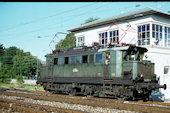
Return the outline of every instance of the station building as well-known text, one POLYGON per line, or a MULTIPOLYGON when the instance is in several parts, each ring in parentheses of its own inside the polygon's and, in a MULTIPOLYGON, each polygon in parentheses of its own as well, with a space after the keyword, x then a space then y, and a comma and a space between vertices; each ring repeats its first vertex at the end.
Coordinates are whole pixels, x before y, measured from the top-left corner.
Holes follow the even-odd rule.
POLYGON ((160 93, 158 98, 165 101, 170 99, 170 44, 170 14, 168 13, 157 10, 148 7, 141 9, 125 13, 110 17, 99 19, 95 21, 85 24, 79 26, 75 28, 68 30, 69 31, 74 32, 76 37, 76 46, 78 47, 82 45, 88 46, 92 46, 93 42, 98 42, 99 44, 104 46, 108 46, 109 43, 120 43, 133 44, 137 46, 145 47, 149 50, 148 51, 145 55, 144 60, 147 60, 155 63, 155 73, 159 79, 159 82, 161 85, 166 84, 168 89, 164 90, 163 89, 159 90, 160 93))

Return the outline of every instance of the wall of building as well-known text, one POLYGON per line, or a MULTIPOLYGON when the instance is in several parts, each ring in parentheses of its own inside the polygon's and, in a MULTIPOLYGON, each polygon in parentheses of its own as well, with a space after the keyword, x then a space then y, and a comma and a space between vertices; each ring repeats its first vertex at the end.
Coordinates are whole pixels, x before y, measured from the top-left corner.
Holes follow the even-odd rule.
MULTIPOLYGON (((31 85, 36 85, 36 81, 38 80, 34 80, 24 79, 24 83, 22 84, 31 85)), ((9 82, 12 83, 18 83, 17 80, 18 79, 13 79, 9 82)))
MULTIPOLYGON (((170 23, 169 19, 153 15, 147 15, 149 16, 140 17, 133 19, 125 21, 120 22, 116 22, 116 24, 113 23, 104 25, 91 28, 75 32, 75 35, 76 37, 83 36, 85 37, 85 45, 90 46, 92 45, 92 42, 98 42, 99 40, 99 33, 102 32, 113 30, 119 30, 119 38, 120 42, 124 43, 137 44, 137 39, 138 41, 137 34, 137 26, 146 24, 150 24, 152 23, 164 26, 169 26, 170 28, 170 23)), ((161 41, 162 44, 158 44, 159 47, 159 45, 164 46, 164 41, 161 41)), ((152 37, 151 40, 151 45, 155 44, 154 43, 152 37)), ((108 42, 110 42, 110 38, 108 38, 108 42)), ((164 33, 163 35, 163 40, 164 38, 164 33)), ((152 34, 149 35, 152 36, 152 34)))
POLYGON ((161 85, 165 84, 167 85, 167 89, 166 90, 162 89, 160 89, 160 91, 163 95, 164 93, 164 96, 165 100, 170 99, 170 76, 169 74, 167 75, 164 74, 164 67, 166 66, 170 66, 170 50, 169 48, 159 47, 149 46, 151 47, 147 47, 148 51, 145 55, 147 57, 144 57, 144 60, 149 60, 155 63, 155 74, 157 74, 157 78, 158 77, 160 78, 159 82, 161 85))
MULTIPOLYGON (((102 32, 114 30, 119 30, 119 39, 121 42, 128 43, 132 43, 132 44, 136 43, 137 39, 137 25, 143 24, 144 23, 148 23, 154 20, 152 18, 151 16, 144 16, 146 17, 142 17, 133 19, 126 21, 120 22, 116 22, 116 24, 113 23, 100 26, 87 29, 75 32, 75 35, 76 37, 83 36, 85 37, 85 45, 89 46, 93 43, 91 42, 98 42, 99 40, 99 33, 102 32)), ((108 39, 108 43, 110 41, 109 37, 108 39)))

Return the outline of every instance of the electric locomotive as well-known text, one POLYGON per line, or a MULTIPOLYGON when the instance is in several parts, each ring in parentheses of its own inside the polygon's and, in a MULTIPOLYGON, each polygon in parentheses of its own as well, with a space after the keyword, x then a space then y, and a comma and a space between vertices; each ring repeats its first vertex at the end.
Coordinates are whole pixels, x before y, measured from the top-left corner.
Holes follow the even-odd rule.
POLYGON ((157 88, 162 88, 166 89, 166 85, 159 85, 154 72, 154 63, 142 60, 145 54, 148 50, 145 48, 132 45, 127 45, 121 46, 117 45, 113 45, 105 48, 100 46, 95 46, 89 47, 85 46, 76 48, 71 48, 66 51, 57 50, 50 54, 46 54, 46 66, 41 67, 40 77, 38 77, 37 83, 43 86, 45 90, 54 93, 62 93, 74 95, 85 95, 101 97, 117 98, 126 99, 134 99, 132 100, 139 99, 148 100, 151 94, 152 90, 159 89, 157 88))

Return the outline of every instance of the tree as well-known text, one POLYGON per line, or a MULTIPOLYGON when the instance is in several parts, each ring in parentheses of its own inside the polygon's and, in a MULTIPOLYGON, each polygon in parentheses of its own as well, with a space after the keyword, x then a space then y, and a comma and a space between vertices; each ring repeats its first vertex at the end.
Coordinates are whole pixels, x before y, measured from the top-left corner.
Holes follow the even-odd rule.
POLYGON ((30 52, 23 52, 23 50, 17 50, 16 54, 17 53, 13 58, 13 63, 14 61, 13 67, 15 75, 20 76, 25 76, 29 78, 30 77, 33 75, 36 75, 37 67, 37 59, 38 61, 38 65, 39 65, 38 67, 40 68, 40 61, 36 58, 32 56, 30 52))
POLYGON ((3 48, 3 44, 0 44, 0 57, 4 55, 5 51, 4 46, 3 48))
POLYGON ((76 47, 76 37, 75 37, 73 32, 69 32, 71 33, 67 34, 64 40, 61 40, 56 44, 55 49, 58 50, 56 49, 66 50, 72 47, 76 47))
POLYGON ((30 52, 24 52, 23 50, 18 48, 14 46, 8 48, 4 48, 2 44, 0 46, 0 78, 0 82, 5 82, 12 78, 17 78, 21 83, 22 81, 22 76, 27 76, 29 78, 31 76, 36 74, 37 66, 37 60, 39 66, 38 66, 40 69, 40 60, 32 56, 30 52))
POLYGON ((10 47, 5 49, 5 54, 3 59, 3 63, 7 64, 11 64, 12 66, 13 62, 12 60, 13 58, 16 54, 16 51, 19 50, 17 47, 13 46, 10 47))
POLYGON ((3 44, 0 44, 0 68, 1 70, 1 66, 3 61, 3 57, 5 53, 5 48, 4 50, 3 44))
POLYGON ((9 68, 9 66, 5 65, 2 65, 2 66, 0 70, 0 82, 5 82, 10 81, 11 75, 10 77, 9 71, 10 73, 9 68))
POLYGON ((94 21, 99 19, 97 16, 96 18, 90 17, 89 19, 85 20, 85 23, 83 24, 86 24, 94 21))
POLYGON ((13 66, 13 62, 12 60, 15 55, 16 55, 16 50, 17 52, 18 48, 14 46, 7 48, 3 47, 2 43, 0 46, 0 52, 1 50, 0 54, 1 52, 0 59, 0 71, 1 81, 4 82, 9 79, 14 75, 13 66))

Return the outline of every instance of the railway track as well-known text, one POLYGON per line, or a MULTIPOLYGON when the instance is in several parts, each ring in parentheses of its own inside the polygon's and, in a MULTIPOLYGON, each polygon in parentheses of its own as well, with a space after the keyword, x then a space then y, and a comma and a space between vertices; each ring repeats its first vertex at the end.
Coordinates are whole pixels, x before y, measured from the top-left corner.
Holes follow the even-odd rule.
MULTIPOLYGON (((0 102, 2 103, 9 102, 6 104, 12 103, 12 101, 22 102, 26 102, 29 104, 31 104, 27 106, 35 106, 30 109, 36 108, 38 108, 34 110, 38 110, 35 112, 47 112, 54 111, 52 112, 63 110, 71 110, 69 111, 60 111, 63 112, 97 112, 95 113, 104 112, 130 112, 128 113, 135 112, 162 113, 170 113, 170 103, 155 102, 147 101, 149 102, 137 101, 126 101, 114 99, 99 98, 80 96, 73 96, 57 94, 52 94, 47 92, 29 91, 18 90, 10 89, 12 90, 1 91, 0 94, 0 102), (50 108, 46 108, 42 106, 48 106, 50 108), (1 99, 9 99, 5 101, 4 101, 1 99), (35 107, 36 106, 40 106, 42 107, 35 107), (32 102, 33 103, 28 103, 28 102, 32 102), (45 109, 40 109, 43 108, 45 109)), ((22 105, 24 104, 19 104, 22 105)))
POLYGON ((27 102, 24 102, 16 100, 6 99, 1 99, 0 97, 0 106, 7 108, 9 108, 10 110, 9 106, 11 105, 11 112, 12 111, 20 111, 28 113, 48 113, 46 112, 51 113, 82 113, 84 112, 74 110, 64 109, 59 108, 55 107, 53 107, 45 105, 35 104, 27 102))

